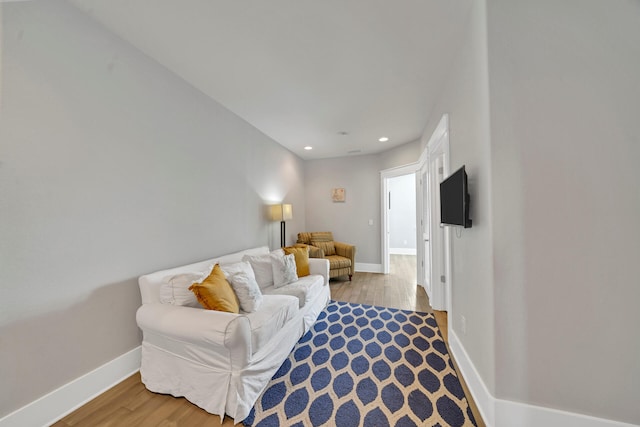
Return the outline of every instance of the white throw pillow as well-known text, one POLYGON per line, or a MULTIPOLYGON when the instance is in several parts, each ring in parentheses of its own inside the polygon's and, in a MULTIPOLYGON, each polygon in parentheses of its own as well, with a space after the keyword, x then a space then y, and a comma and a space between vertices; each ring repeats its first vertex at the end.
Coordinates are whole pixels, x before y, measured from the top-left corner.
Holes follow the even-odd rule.
POLYGON ((258 284, 253 276, 253 272, 249 275, 243 272, 238 272, 228 278, 239 301, 241 310, 248 313, 256 311, 262 303, 263 297, 258 284))
POLYGON ((162 303, 180 306, 184 306, 200 308, 201 306, 198 302, 193 292, 188 289, 193 283, 201 283, 207 278, 211 271, 213 266, 209 266, 208 271, 196 272, 182 273, 171 276, 164 280, 160 287, 160 300, 162 303))
POLYGON ((273 286, 273 275, 270 254, 266 254, 262 255, 245 255, 242 260, 250 263, 255 276, 255 278, 260 288, 263 289, 269 286, 273 286))
POLYGON ((274 287, 278 288, 298 280, 294 254, 284 255, 277 253, 270 254, 273 274, 274 287))
POLYGON ((225 264, 221 263, 220 266, 227 280, 232 276, 239 274, 244 274, 248 276, 254 280, 256 280, 254 272, 251 265, 248 261, 240 261, 238 262, 225 264))

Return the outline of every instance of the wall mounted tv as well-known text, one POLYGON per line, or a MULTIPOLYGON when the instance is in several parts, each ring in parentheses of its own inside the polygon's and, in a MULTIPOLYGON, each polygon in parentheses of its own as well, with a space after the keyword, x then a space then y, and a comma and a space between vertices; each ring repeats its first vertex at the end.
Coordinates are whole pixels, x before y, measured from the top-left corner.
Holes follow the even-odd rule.
POLYGON ((469 209, 470 199, 467 187, 467 176, 464 164, 460 169, 448 176, 440 185, 441 225, 448 225, 461 226, 468 229, 472 226, 472 222, 469 218, 469 209))

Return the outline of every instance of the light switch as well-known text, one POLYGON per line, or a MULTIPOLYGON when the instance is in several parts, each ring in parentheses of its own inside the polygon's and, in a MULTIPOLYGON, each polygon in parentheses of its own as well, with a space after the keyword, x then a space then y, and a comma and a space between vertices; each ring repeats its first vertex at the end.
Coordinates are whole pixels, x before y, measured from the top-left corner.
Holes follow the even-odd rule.
POLYGON ((369 226, 373 226, 374 224, 374 223, 373 219, 369 219, 368 224, 369 226))

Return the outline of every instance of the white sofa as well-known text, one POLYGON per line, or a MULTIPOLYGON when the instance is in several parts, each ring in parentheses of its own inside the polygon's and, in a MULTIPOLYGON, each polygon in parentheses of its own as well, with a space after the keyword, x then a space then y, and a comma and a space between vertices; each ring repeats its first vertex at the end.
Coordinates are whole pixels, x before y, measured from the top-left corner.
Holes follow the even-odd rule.
POLYGON ((143 333, 141 372, 142 381, 150 391, 183 397, 209 412, 223 417, 225 413, 237 423, 246 418, 258 397, 286 358, 299 338, 307 332, 329 300, 329 262, 324 259, 309 259, 311 274, 291 284, 276 289, 272 287, 262 288, 263 302, 255 312, 235 314, 185 306, 174 305, 161 302, 161 286, 177 274, 203 271, 217 262, 221 264, 241 261, 244 255, 269 254, 268 247, 259 247, 188 265, 145 275, 138 278, 143 303, 137 312, 137 322, 143 333))

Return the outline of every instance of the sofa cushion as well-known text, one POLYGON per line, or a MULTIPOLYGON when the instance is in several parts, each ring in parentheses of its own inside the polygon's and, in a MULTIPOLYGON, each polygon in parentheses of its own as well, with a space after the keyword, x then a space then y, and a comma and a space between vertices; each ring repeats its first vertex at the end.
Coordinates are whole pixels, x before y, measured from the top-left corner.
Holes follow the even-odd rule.
POLYGON ((278 288, 272 287, 264 289, 263 292, 266 295, 288 295, 298 298, 298 304, 299 308, 303 308, 306 304, 309 301, 316 297, 322 290, 324 280, 322 276, 318 275, 311 275, 300 278, 295 282, 282 286, 278 288))
MULTIPOLYGON (((142 300, 143 304, 159 302, 175 305, 170 302, 166 299, 167 292, 164 299, 159 296, 163 285, 166 287, 172 277, 186 273, 202 273, 204 279, 208 276, 216 263, 225 264, 241 261, 244 255, 260 255, 269 253, 269 248, 265 246, 261 247, 253 248, 215 258, 177 267, 167 269, 144 275, 139 277, 139 282, 142 300)), ((184 296, 192 292, 188 290, 189 283, 184 289, 184 296)), ((170 293, 171 289, 168 288, 165 290, 170 293)), ((191 301, 195 300, 195 296, 193 296, 191 301)))
POLYGON ((309 266, 309 251, 308 246, 300 246, 298 247, 284 247, 283 249, 286 254, 293 254, 295 258, 296 269, 298 277, 302 277, 310 275, 309 266))
MULTIPOLYGON (((249 319, 251 330, 251 334, 252 354, 260 349, 280 331, 286 323, 295 317, 299 311, 298 306, 298 301, 294 298, 288 295, 266 295, 265 293, 260 309, 255 312, 244 314, 249 319)), ((273 287, 268 289, 274 289, 273 287)))
POLYGON ((351 267, 351 260, 348 258, 337 255, 333 255, 331 256, 327 256, 326 259, 328 259, 330 264, 330 270, 342 268, 347 268, 351 267))
POLYGON ((255 275, 253 269, 251 265, 248 261, 237 261, 239 262, 227 263, 219 263, 222 270, 224 274, 227 279, 233 275, 241 273, 248 276, 253 278, 255 281, 255 275))
POLYGON ((259 255, 246 255, 241 259, 244 261, 248 261, 253 269, 256 280, 262 290, 266 287, 273 286, 273 273, 271 263, 271 258, 269 253, 265 254, 259 255))
POLYGON ((216 262, 220 263, 221 265, 226 264, 234 263, 243 260, 244 255, 255 256, 266 254, 270 253, 269 252, 269 248, 265 246, 253 248, 221 256, 217 258, 216 262))
POLYGON ((212 310, 222 311, 239 314, 239 302, 232 287, 226 279, 224 274, 218 263, 216 264, 211 273, 202 283, 194 283, 189 288, 196 296, 197 300, 204 308, 212 310))
POLYGON ((160 302, 166 304, 191 307, 201 307, 195 295, 189 288, 194 283, 201 283, 210 274, 213 264, 207 268, 201 271, 197 271, 181 273, 165 277, 160 286, 160 302))
POLYGON ((298 280, 296 269, 295 258, 293 254, 285 255, 282 253, 272 253, 270 255, 273 274, 273 286, 277 288, 288 284, 298 280))

